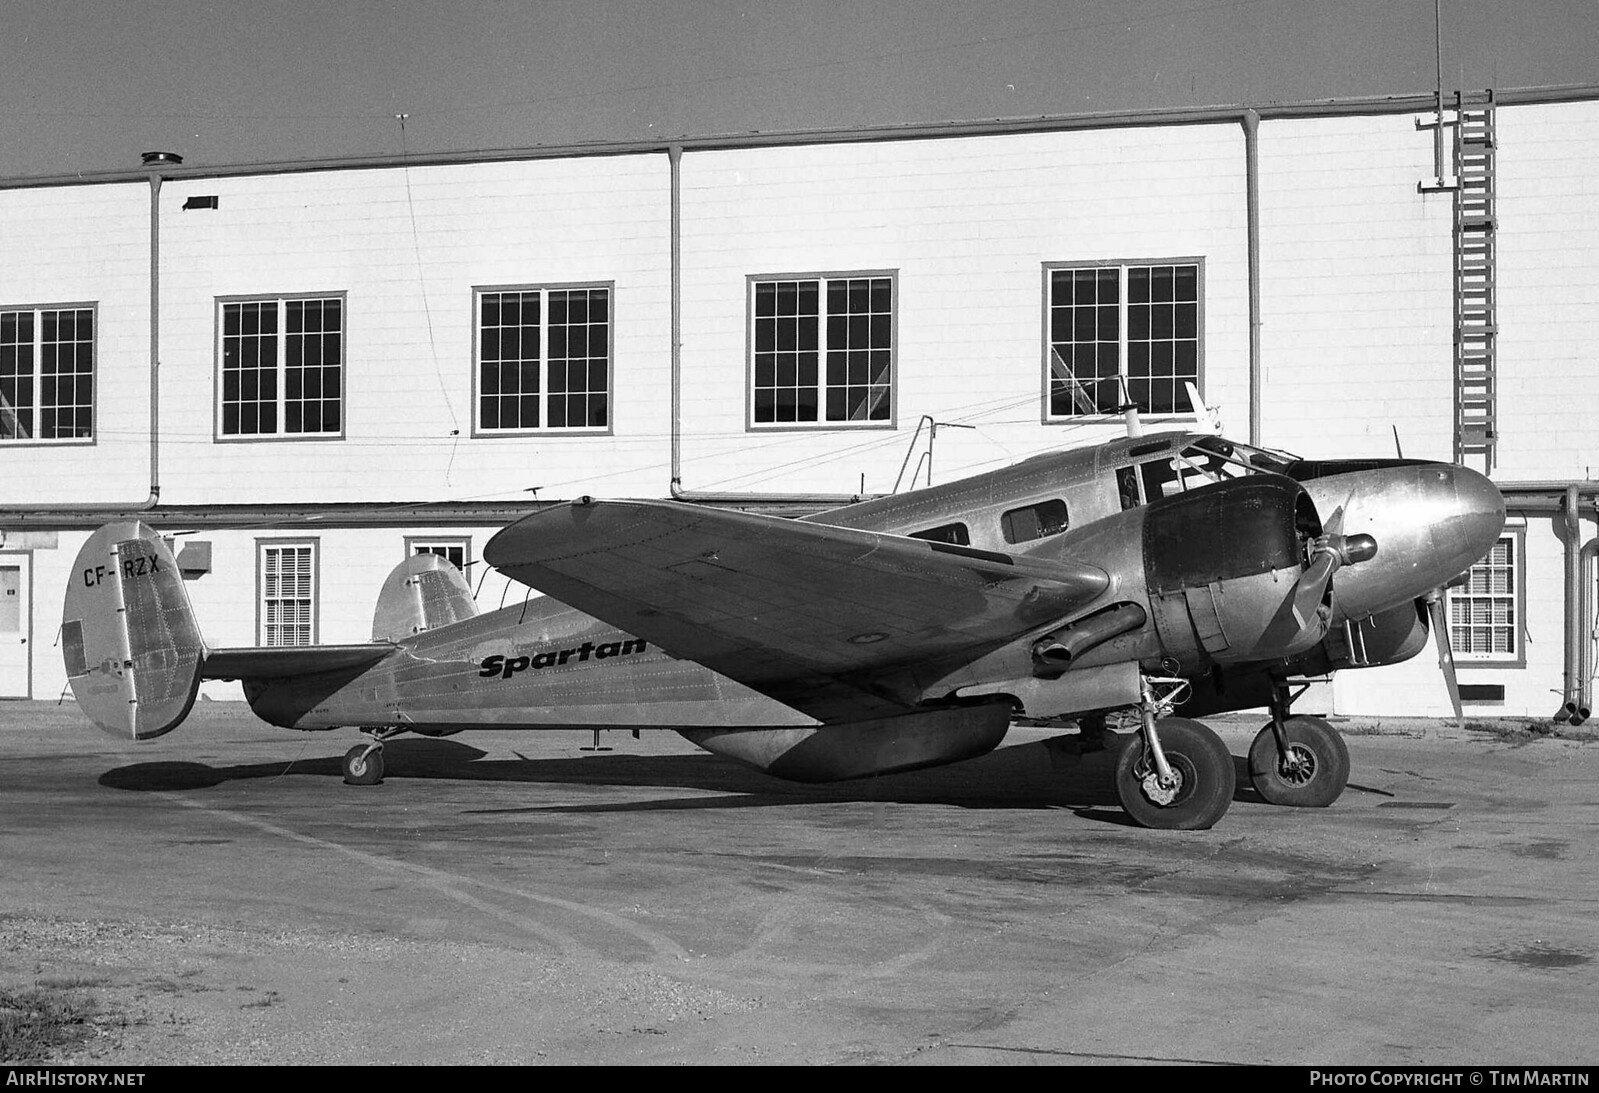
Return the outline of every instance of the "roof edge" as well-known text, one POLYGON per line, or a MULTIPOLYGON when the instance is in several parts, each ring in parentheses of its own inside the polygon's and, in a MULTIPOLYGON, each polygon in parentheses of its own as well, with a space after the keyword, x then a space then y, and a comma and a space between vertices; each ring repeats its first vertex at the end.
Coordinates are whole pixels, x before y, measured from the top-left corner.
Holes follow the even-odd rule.
MULTIPOLYGON (((738 133, 637 141, 601 141, 447 152, 353 156, 212 166, 169 167, 159 172, 164 179, 182 180, 420 166, 443 166, 550 159, 666 154, 674 147, 687 151, 728 150, 759 147, 913 140, 1078 130, 1232 123, 1252 114, 1264 121, 1300 117, 1367 116, 1424 112, 1435 108, 1436 93, 1406 94, 1275 103, 1113 111, 862 127, 738 133)), ((146 182, 152 173, 148 167, 119 170, 0 178, 0 190, 146 182)), ((1543 105, 1599 99, 1599 83, 1495 91, 1492 98, 1497 105, 1543 105)))

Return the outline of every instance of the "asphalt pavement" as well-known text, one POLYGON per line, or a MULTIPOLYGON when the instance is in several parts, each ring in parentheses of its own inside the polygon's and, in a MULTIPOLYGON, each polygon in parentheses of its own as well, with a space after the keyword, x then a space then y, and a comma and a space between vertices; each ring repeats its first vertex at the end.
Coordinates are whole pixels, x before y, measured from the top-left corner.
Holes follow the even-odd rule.
MULTIPOLYGON (((1593 1065, 1599 981, 1599 744, 1592 735, 1463 730, 1440 722, 1343 722, 1353 761, 1350 789, 1328 810, 1274 808, 1241 783, 1230 812, 1209 832, 1163 832, 1131 827, 1115 802, 1109 753, 1081 754, 1059 730, 1018 728, 993 755, 947 768, 823 787, 786 784, 700 752, 670 733, 591 735, 585 732, 483 733, 390 742, 382 785, 344 786, 338 761, 356 734, 295 734, 256 723, 240 703, 203 703, 176 733, 142 745, 110 741, 65 704, 0 702, 0 987, 43 986, 93 997, 101 1016, 69 1060, 121 1066, 167 1063, 612 1063, 1593 1065)), ((1214 720, 1241 767, 1256 722, 1214 720)))

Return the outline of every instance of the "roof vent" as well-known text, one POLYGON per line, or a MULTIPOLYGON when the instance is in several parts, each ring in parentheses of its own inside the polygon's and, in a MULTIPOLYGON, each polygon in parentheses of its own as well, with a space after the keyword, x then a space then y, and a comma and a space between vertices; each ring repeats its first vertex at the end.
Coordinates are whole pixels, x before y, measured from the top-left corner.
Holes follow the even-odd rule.
POLYGON ((141 154, 143 166, 149 167, 182 165, 183 158, 179 153, 163 151, 146 151, 141 154))

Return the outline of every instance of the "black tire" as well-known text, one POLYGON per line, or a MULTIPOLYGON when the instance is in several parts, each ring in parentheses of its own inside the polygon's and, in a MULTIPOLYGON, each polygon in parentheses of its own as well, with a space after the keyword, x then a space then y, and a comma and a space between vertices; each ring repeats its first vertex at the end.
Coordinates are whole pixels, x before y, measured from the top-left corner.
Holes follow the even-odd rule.
POLYGON ((380 747, 369 750, 369 744, 359 744, 349 750, 343 758, 343 772, 345 784, 354 785, 374 785, 381 782, 384 770, 383 749, 380 747))
POLYGON ((1299 716, 1286 719, 1284 726, 1290 754, 1286 763, 1280 755, 1273 727, 1269 722, 1253 740, 1249 753, 1249 776, 1254 788, 1271 804, 1300 807, 1326 807, 1339 799, 1347 784, 1351 764, 1347 747, 1340 734, 1322 718, 1299 716))
POLYGON ((1180 783, 1164 801, 1165 793, 1150 782, 1154 774, 1154 763, 1142 733, 1135 735, 1119 755, 1116 773, 1116 789, 1123 808, 1133 820, 1148 828, 1172 830, 1198 830, 1210 828, 1227 812, 1237 786, 1233 760, 1224 742, 1203 723, 1184 718, 1165 718, 1155 723, 1163 753, 1180 783))

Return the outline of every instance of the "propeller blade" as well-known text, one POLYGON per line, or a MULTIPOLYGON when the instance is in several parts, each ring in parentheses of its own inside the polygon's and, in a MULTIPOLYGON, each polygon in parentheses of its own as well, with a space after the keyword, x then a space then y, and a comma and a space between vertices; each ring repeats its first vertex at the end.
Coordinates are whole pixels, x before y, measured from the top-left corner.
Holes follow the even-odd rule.
POLYGON ((1337 556, 1328 551, 1323 551, 1307 566, 1296 584, 1292 594, 1292 611, 1296 624, 1303 630, 1310 624, 1323 600, 1329 582, 1339 563, 1337 556))
POLYGON ((1338 505, 1323 523, 1323 533, 1330 536, 1338 536, 1342 535, 1345 510, 1347 503, 1347 499, 1345 503, 1338 505))
POLYGON ((1444 675, 1457 725, 1463 728, 1463 711, 1451 641, 1448 633, 1447 616, 1444 597, 1441 591, 1429 599, 1429 608, 1439 660, 1439 665, 1444 675))

